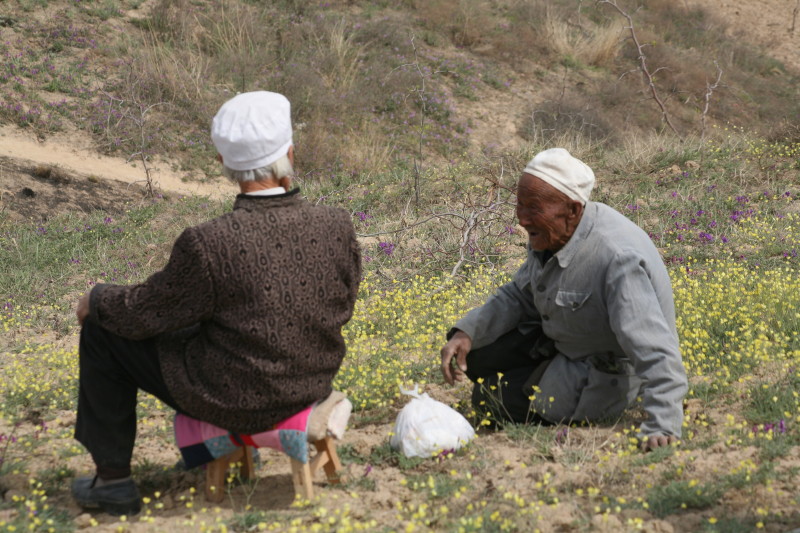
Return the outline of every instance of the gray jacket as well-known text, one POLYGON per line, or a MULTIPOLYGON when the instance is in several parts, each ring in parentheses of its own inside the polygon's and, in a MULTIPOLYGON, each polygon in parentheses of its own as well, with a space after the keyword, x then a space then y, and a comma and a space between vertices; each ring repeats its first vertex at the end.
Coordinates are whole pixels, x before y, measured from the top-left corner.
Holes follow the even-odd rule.
POLYGON ((588 201, 579 225, 569 242, 542 266, 541 255, 529 250, 527 259, 510 282, 504 285, 482 306, 471 311, 454 326, 472 337, 473 349, 485 346, 516 327, 524 333, 540 324, 545 335, 554 341, 562 364, 551 365, 543 380, 568 364, 581 363, 591 370, 601 368, 597 384, 590 374, 576 390, 572 419, 596 419, 598 406, 609 405, 609 395, 619 394, 622 409, 633 400, 641 389, 644 408, 649 417, 641 426, 642 435, 664 434, 680 436, 683 418, 682 400, 688 388, 686 374, 681 360, 670 279, 658 252, 647 234, 631 221, 607 205, 588 201))

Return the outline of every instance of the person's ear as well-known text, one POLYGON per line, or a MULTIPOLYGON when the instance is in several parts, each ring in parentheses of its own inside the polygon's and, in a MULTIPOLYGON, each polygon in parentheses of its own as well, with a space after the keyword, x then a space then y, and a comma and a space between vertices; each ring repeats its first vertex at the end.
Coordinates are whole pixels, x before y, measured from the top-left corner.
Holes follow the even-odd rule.
POLYGON ((581 202, 577 201, 570 201, 570 216, 576 218, 580 217, 583 211, 584 206, 581 202))
POLYGON ((288 148, 287 156, 292 166, 294 166, 294 145, 290 145, 289 150, 288 148))
POLYGON ((224 164, 223 157, 220 153, 217 153, 216 159, 222 164, 224 164))

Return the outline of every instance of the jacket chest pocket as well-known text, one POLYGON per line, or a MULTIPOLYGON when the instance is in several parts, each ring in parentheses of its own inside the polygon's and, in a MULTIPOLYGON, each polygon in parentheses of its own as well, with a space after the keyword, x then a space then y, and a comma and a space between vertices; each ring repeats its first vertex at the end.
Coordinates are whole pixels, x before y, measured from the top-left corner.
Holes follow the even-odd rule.
POLYGON ((589 298, 592 292, 577 291, 559 290, 556 295, 555 301, 556 305, 565 310, 576 311, 582 308, 589 298))

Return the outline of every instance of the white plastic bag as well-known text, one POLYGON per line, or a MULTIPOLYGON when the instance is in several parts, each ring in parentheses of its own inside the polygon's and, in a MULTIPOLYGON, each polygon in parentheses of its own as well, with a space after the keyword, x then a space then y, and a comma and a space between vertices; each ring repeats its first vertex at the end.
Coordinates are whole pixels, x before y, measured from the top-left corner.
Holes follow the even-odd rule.
POLYGON ((475 435, 473 427, 461 414, 444 404, 429 397, 427 393, 420 394, 417 385, 413 390, 406 390, 401 387, 401 392, 412 397, 409 403, 401 410, 396 421, 390 444, 393 449, 401 451, 406 457, 430 457, 444 450, 456 450, 471 441, 475 435))

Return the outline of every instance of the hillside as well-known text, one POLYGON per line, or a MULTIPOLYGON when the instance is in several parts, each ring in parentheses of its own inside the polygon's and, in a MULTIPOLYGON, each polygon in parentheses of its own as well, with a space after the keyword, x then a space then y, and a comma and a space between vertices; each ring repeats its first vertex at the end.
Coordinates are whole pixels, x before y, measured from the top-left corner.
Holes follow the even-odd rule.
POLYGON ((135 1, 78 2, 31 0, 4 2, 0 7, 3 58, 3 155, 127 182, 146 179, 143 160, 161 187, 175 189, 178 183, 218 179, 206 133, 210 115, 235 91, 265 88, 285 92, 293 102, 302 177, 313 181, 338 173, 384 173, 396 166, 428 168, 473 156, 491 157, 553 143, 580 140, 595 149, 620 144, 627 135, 646 136, 661 130, 679 138, 713 135, 713 126, 739 126, 766 136, 780 136, 797 123, 798 30, 793 31, 792 0, 773 0, 740 6, 726 2, 649 2, 645 7, 619 6, 628 10, 665 114, 647 90, 624 17, 610 5, 566 1, 550 2, 436 0, 431 2, 348 1, 317 3, 284 1, 267 4, 241 2, 135 1), (79 162, 65 153, 112 155, 137 170, 79 162))

